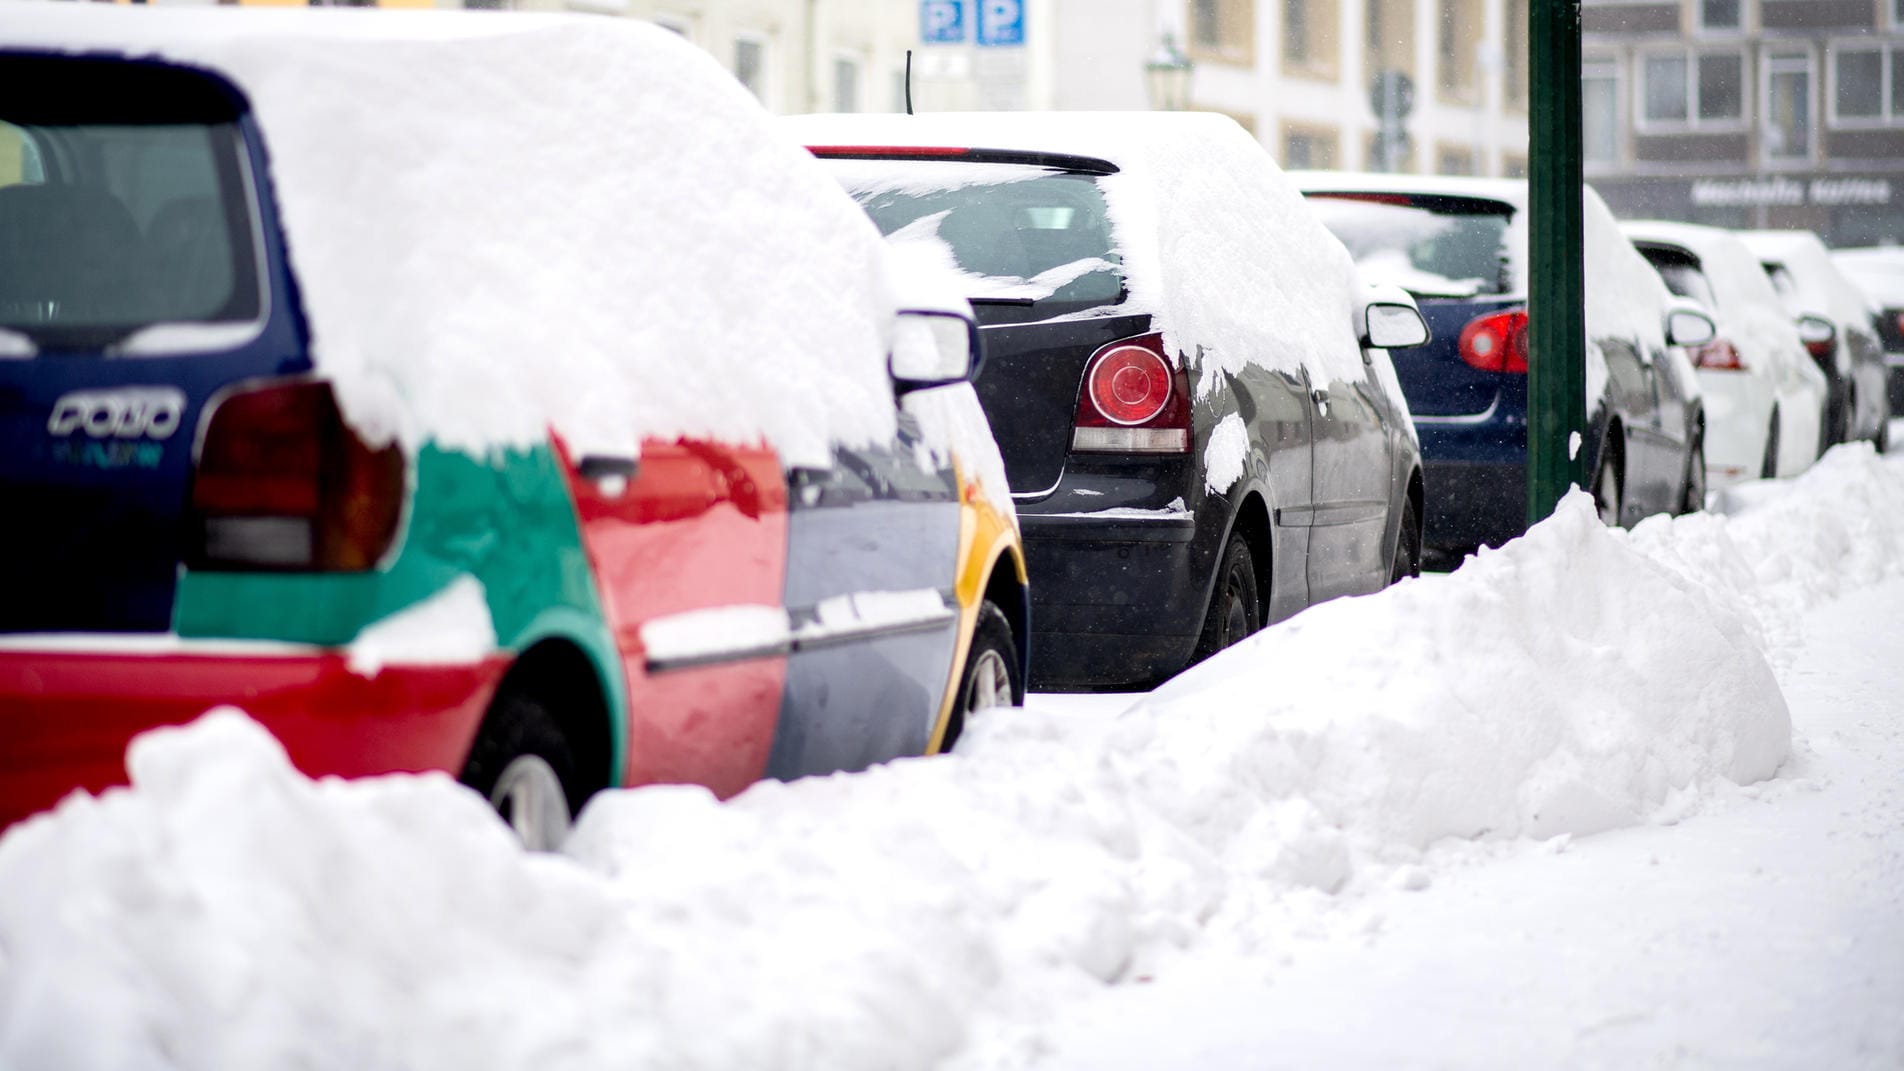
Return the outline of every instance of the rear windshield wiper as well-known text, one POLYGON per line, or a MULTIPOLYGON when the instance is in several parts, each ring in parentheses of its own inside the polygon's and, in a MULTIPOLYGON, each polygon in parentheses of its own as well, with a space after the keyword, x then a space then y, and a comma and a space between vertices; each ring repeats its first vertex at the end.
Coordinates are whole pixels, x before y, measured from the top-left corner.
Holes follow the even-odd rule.
POLYGON ((1009 297, 990 296, 986 297, 971 297, 967 299, 973 305, 1024 307, 1030 307, 1034 305, 1037 299, 1026 297, 1009 297))

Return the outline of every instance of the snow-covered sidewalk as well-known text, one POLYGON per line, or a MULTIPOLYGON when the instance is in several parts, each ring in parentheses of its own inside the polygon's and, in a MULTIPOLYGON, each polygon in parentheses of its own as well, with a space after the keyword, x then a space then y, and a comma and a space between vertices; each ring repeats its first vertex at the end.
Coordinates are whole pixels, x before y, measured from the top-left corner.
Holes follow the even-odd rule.
POLYGON ((1037 702, 975 720, 959 755, 750 790, 725 805, 686 787, 606 793, 589 807, 563 857, 525 857, 475 797, 439 776, 313 783, 291 772, 270 739, 235 712, 140 739, 131 756, 134 789, 78 798, 0 838, 0 1067, 903 1068, 1616 1065, 1895 1067, 1904 1062, 1904 825, 1901 816, 1904 562, 1904 462, 1839 449, 1803 478, 1729 492, 1722 511, 1607 532, 1580 495, 1523 539, 1443 575, 1306 611, 1141 698, 1037 702))

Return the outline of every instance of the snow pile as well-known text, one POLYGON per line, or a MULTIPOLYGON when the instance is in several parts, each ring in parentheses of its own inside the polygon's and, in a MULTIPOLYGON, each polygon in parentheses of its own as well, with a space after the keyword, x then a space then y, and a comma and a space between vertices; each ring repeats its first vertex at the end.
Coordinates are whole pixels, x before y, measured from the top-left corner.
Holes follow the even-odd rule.
MULTIPOLYGON (((1070 154, 1108 160, 1120 170, 1099 180, 1115 222, 1117 248, 1130 292, 1119 313, 1152 313, 1167 351, 1203 363, 1199 391, 1215 390, 1222 377, 1252 363, 1292 373, 1305 366, 1318 382, 1357 382, 1368 378, 1352 326, 1355 271, 1346 249, 1323 227, 1261 145, 1230 118, 1212 113, 1108 113, 1076 112, 903 115, 815 115, 790 118, 786 129, 810 146, 952 146, 1070 154)), ((925 164, 881 164, 894 177, 933 169, 925 164)), ((855 163, 842 173, 857 183, 866 181, 868 166, 855 163)), ((930 179, 900 185, 930 189, 930 179)))
POLYGON ((1583 495, 1528 534, 1445 575, 1318 607, 1227 651, 1112 719, 1025 709, 975 718, 957 756, 901 761, 858 774, 759 785, 722 804, 700 789, 659 788, 603 794, 585 811, 563 859, 521 856, 475 797, 438 776, 313 783, 295 774, 260 730, 228 713, 135 744, 132 789, 73 799, 0 837, 0 1066, 358 1066, 919 1068, 1013 1044, 1013 1024, 1042 1023, 1063 1000, 1142 974, 1155 959, 1210 928, 1369 886, 1415 888, 1432 879, 1425 850, 1444 838, 1549 837, 1677 817, 1704 798, 1773 774, 1791 748, 1785 707, 1760 645, 1778 646, 1791 608, 1904 569, 1904 466, 1842 448, 1802 479, 1763 490, 1739 514, 1652 521, 1630 534, 1599 528, 1583 495))
POLYGON ((103 10, 34 3, 9 12, 0 46, 110 51, 163 57, 219 71, 245 90, 263 130, 274 187, 320 370, 334 379, 347 416, 370 435, 475 450, 542 441, 552 425, 578 453, 633 453, 643 437, 703 436, 736 443, 770 442, 793 464, 824 464, 833 442, 885 441, 894 425, 883 361, 891 310, 878 234, 814 161, 775 131, 771 117, 710 56, 669 32, 636 20, 417 12, 103 10))

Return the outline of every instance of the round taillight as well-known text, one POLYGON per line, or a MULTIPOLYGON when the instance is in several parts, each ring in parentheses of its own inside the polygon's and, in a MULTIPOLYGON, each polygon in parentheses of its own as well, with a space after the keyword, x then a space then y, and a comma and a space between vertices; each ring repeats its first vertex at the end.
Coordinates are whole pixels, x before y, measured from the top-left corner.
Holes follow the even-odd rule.
POLYGON ((1151 420, 1163 411, 1171 393, 1171 372, 1164 360, 1150 350, 1135 346, 1123 346, 1109 351, 1097 359, 1087 376, 1088 394, 1094 406, 1105 419, 1120 425, 1136 425, 1151 420))

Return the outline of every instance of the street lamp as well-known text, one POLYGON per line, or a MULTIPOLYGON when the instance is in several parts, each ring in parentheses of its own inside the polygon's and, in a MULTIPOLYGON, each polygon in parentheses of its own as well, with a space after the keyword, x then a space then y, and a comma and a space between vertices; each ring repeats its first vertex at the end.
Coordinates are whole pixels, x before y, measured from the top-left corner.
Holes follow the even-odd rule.
POLYGON ((1175 111, 1184 109, 1188 106, 1193 63, 1175 42, 1174 36, 1166 31, 1145 67, 1146 86, 1150 104, 1153 110, 1175 111))

